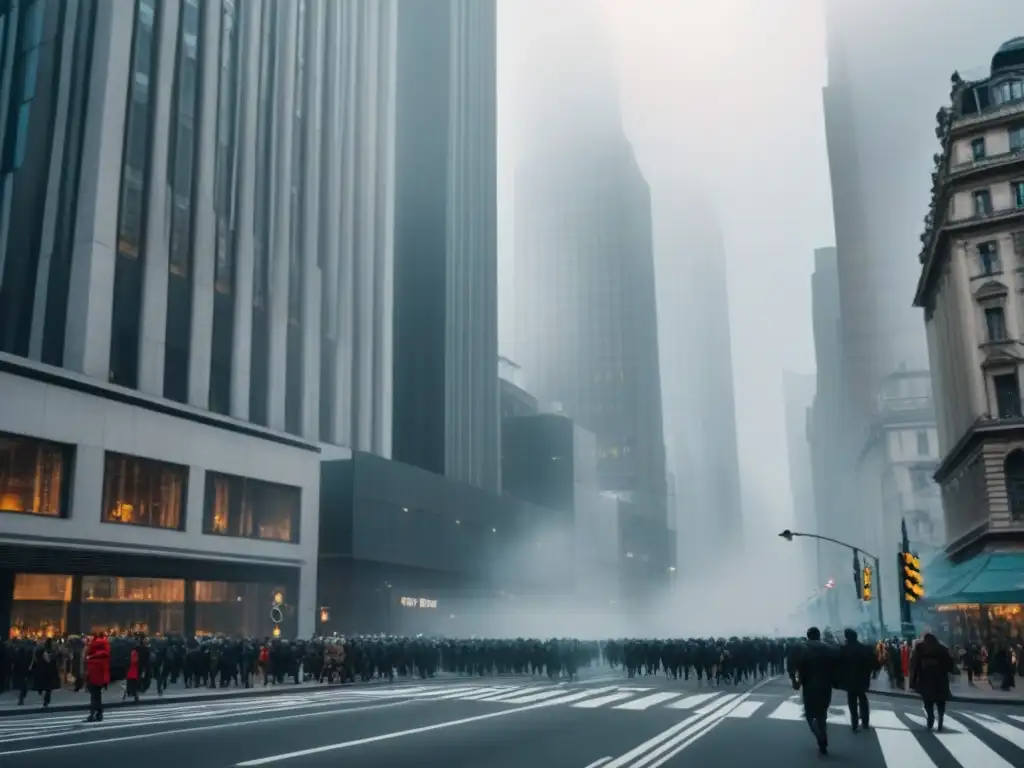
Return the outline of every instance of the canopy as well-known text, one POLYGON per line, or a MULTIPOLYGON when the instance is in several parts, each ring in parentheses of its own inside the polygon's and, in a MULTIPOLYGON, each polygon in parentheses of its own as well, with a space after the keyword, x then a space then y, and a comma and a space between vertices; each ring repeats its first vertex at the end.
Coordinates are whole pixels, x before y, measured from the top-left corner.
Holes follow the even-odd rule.
POLYGON ((981 604, 1024 603, 1024 553, 984 553, 962 563, 954 564, 944 557, 939 557, 924 569, 925 601, 934 604, 981 604))

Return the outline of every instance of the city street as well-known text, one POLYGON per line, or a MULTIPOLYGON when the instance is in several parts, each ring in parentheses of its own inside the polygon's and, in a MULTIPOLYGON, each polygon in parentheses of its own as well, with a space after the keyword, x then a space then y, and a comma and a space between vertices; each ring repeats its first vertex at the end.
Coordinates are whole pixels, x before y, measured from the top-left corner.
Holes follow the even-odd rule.
MULTIPOLYGON (((110 711, 102 723, 85 723, 79 714, 46 714, 0 720, 0 763, 5 768, 55 768, 72 760, 104 765, 134 754, 151 768, 177 768, 185 761, 193 768, 219 768, 269 765, 336 766, 342 754, 362 765, 422 767, 426 763, 462 768, 546 768, 652 768, 688 765, 741 766, 764 761, 793 768, 820 764, 814 741, 802 719, 801 706, 786 680, 770 680, 750 686, 700 690, 695 684, 652 678, 629 680, 610 674, 580 683, 553 683, 534 680, 479 680, 378 689, 313 691, 258 700, 162 705, 110 711)), ((952 711, 946 734, 926 733, 919 703, 872 696, 872 730, 853 734, 844 707, 831 711, 831 751, 837 761, 869 768, 1010 768, 1024 761, 1024 712, 1020 708, 978 705, 952 711)))

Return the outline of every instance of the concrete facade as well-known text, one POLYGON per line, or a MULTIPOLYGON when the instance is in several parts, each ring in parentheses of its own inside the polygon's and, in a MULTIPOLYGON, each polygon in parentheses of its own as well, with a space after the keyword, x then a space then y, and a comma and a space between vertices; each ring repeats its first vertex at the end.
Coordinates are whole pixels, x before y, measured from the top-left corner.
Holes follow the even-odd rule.
POLYGON ((993 57, 989 76, 972 82, 954 75, 950 105, 939 112, 936 133, 942 144, 933 176, 933 195, 922 238, 921 272, 914 304, 923 309, 937 409, 937 437, 942 458, 934 477, 942 489, 949 555, 963 556, 988 547, 1024 541, 1024 428, 1020 384, 1024 322, 1019 297, 1024 286, 1020 273, 1024 258, 1024 185, 1019 181, 1024 162, 1024 40, 1019 37, 1003 45, 993 57))

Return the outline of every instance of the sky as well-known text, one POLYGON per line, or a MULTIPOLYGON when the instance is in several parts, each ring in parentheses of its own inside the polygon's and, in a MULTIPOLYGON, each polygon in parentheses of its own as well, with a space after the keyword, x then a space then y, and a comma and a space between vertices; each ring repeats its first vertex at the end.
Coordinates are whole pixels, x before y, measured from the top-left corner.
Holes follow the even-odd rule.
MULTIPOLYGON (((655 208, 659 201, 658 176, 683 175, 707 184, 720 217, 726 245, 739 452, 747 533, 768 534, 792 522, 782 389, 783 371, 814 372, 810 285, 814 248, 833 244, 831 200, 822 111, 822 90, 826 76, 823 18, 819 0, 715 0, 587 0, 601 17, 619 80, 625 130, 651 183, 655 208)), ((511 338, 509 296, 514 289, 509 232, 511 177, 515 162, 509 123, 515 119, 512 69, 530 51, 523 32, 499 22, 499 152, 500 266, 503 348, 511 338)), ((500 0, 501 4, 529 2, 538 25, 559 0, 500 0)))

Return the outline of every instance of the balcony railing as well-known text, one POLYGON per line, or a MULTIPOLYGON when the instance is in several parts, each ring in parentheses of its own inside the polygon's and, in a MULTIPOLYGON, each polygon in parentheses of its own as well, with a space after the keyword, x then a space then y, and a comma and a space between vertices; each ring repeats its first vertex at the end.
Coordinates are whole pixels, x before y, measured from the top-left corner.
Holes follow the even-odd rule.
POLYGON ((1024 115, 1024 100, 991 106, 975 114, 955 118, 950 126, 953 133, 957 133, 975 126, 987 123, 991 121, 1020 114, 1024 115))
POLYGON ((977 171, 997 168, 1024 160, 1024 146, 1011 148, 1008 152, 988 156, 978 159, 973 159, 950 167, 950 176, 959 177, 977 171))

